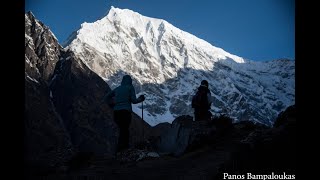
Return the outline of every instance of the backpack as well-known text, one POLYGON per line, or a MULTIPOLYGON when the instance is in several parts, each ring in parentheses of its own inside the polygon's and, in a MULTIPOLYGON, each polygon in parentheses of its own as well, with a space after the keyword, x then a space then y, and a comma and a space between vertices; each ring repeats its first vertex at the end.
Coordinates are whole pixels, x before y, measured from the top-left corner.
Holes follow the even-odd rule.
POLYGON ((107 104, 110 108, 114 108, 114 107, 116 103, 115 96, 115 92, 113 89, 110 93, 110 91, 106 91, 102 101, 107 104))
POLYGON ((207 92, 202 90, 200 90, 193 96, 192 101, 192 108, 207 110, 209 109, 208 101, 207 92))
POLYGON ((115 106, 115 97, 114 96, 109 98, 106 100, 106 101, 109 107, 112 108, 115 106))

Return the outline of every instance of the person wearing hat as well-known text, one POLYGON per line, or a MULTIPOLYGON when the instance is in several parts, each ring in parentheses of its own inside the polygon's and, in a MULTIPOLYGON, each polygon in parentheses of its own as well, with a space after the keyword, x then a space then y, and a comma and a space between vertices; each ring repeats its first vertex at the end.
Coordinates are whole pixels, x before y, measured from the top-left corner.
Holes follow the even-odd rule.
POLYGON ((192 108, 194 108, 194 117, 195 121, 206 121, 210 120, 212 115, 210 111, 209 112, 212 103, 212 99, 210 91, 208 87, 209 85, 207 80, 202 80, 200 85, 195 95, 193 96, 192 101, 192 108))

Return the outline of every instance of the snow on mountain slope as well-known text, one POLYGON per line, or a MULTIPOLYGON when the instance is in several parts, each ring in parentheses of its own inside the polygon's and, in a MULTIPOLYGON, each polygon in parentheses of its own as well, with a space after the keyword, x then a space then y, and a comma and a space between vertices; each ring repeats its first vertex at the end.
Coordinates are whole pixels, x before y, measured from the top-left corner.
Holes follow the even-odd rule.
MULTIPOLYGON (((276 60, 268 62, 253 62, 231 54, 191 34, 177 28, 164 20, 146 17, 127 9, 120 9, 112 7, 107 16, 93 23, 83 23, 78 31, 72 34, 67 41, 66 48, 71 50, 92 70, 102 77, 112 89, 119 85, 124 74, 129 74, 133 77, 136 90, 139 94, 146 94, 146 100, 144 104, 144 120, 153 126, 162 122, 172 122, 178 115, 194 114, 189 101, 202 80, 207 79, 210 85, 210 89, 215 100, 212 106, 212 113, 217 114, 224 113, 238 120, 251 120, 269 125, 272 124, 278 113, 294 103, 295 93, 294 72, 294 61, 288 60, 276 60)), ((134 112, 141 116, 141 104, 133 107, 134 112)))
POLYGON ((56 38, 49 28, 41 22, 36 19, 32 13, 33 12, 29 12, 25 14, 25 77, 36 82, 42 79, 48 81, 54 70, 55 65, 59 59, 58 57, 60 54, 60 49, 62 48, 59 44, 56 38))

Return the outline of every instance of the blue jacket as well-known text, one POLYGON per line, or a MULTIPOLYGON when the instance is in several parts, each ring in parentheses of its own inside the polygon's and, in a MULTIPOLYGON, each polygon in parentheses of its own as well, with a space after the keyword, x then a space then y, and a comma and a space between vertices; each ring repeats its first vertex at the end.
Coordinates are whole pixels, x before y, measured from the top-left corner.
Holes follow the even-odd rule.
POLYGON ((136 98, 136 95, 135 90, 132 84, 132 80, 130 76, 129 75, 125 75, 122 80, 121 85, 116 88, 110 92, 106 95, 105 100, 108 100, 113 97, 115 98, 115 106, 112 108, 115 110, 125 110, 132 111, 132 103, 135 104, 139 103, 143 101, 141 98, 136 98))

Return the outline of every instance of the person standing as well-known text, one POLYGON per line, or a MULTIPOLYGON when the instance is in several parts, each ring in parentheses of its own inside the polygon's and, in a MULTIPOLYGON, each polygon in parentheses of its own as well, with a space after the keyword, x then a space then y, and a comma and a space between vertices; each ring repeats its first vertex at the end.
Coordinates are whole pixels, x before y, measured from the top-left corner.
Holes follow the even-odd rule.
POLYGON ((210 120, 212 115, 210 111, 210 108, 212 103, 212 99, 210 91, 208 87, 209 86, 208 81, 204 80, 202 80, 200 85, 195 95, 193 96, 192 101, 192 108, 194 108, 194 115, 195 121, 206 121, 210 120))
POLYGON ((130 104, 136 104, 141 102, 145 100, 145 99, 144 95, 140 95, 137 99, 136 96, 135 89, 132 84, 132 79, 130 75, 124 75, 122 79, 121 85, 116 88, 107 94, 105 98, 105 101, 110 102, 112 101, 114 103, 113 107, 114 113, 114 120, 117 125, 119 128, 119 136, 118 141, 117 152, 119 152, 129 148, 129 129, 131 121, 132 105, 130 104))

